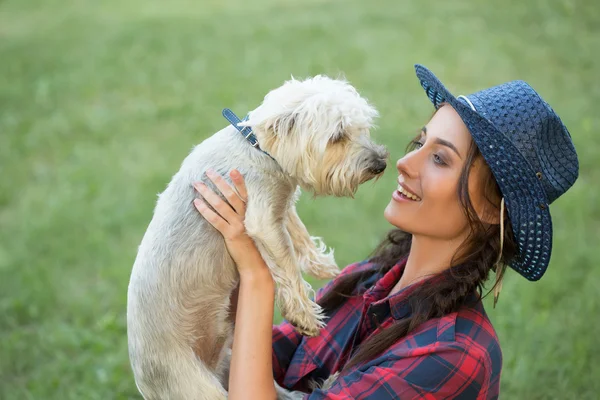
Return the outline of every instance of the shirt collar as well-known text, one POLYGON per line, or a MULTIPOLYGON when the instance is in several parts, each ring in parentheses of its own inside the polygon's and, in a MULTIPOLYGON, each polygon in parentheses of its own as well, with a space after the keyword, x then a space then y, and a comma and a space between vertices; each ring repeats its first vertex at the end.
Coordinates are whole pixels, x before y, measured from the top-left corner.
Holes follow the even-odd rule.
POLYGON ((407 317, 412 311, 408 300, 410 296, 418 288, 426 282, 436 279, 442 279, 440 275, 435 275, 427 279, 424 279, 409 285, 390 296, 389 293, 398 282, 404 271, 406 264, 406 257, 396 264, 386 273, 380 278, 372 288, 365 293, 365 299, 370 303, 374 303, 379 304, 388 303, 392 317, 397 320, 407 317))

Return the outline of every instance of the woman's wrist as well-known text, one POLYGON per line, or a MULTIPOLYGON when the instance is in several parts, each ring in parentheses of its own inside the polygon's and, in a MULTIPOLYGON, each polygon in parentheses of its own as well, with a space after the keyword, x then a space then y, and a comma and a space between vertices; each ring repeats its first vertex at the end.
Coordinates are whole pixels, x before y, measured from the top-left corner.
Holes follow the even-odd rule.
POLYGON ((272 287, 274 291, 274 282, 271 273, 266 264, 260 257, 259 265, 254 265, 251 267, 240 267, 238 264, 238 269, 240 276, 240 285, 258 287, 265 289, 272 287))
POLYGON ((233 255, 231 254, 235 261, 240 275, 240 279, 253 280, 260 279, 271 278, 270 270, 251 238, 247 238, 247 240, 242 243, 236 244, 236 246, 229 246, 236 249, 233 255))

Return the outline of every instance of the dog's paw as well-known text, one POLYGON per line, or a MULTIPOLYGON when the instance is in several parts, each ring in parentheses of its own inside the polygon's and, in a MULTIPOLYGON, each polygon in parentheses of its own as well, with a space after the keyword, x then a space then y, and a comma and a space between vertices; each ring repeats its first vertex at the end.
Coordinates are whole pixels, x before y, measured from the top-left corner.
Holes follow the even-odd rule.
POLYGON ((309 326, 307 325, 299 325, 301 324, 295 322, 289 321, 294 327, 298 333, 299 333, 304 336, 313 337, 315 337, 319 335, 321 330, 324 326, 325 325, 319 324, 313 324, 309 326))
POLYGON ((310 263, 306 268, 306 272, 315 277, 319 279, 330 279, 334 278, 339 275, 340 271, 334 260, 332 254, 330 258, 324 257, 320 259, 313 263, 310 263))
POLYGON ((321 330, 325 325, 324 318, 321 307, 317 304, 311 301, 310 304, 305 305, 298 304, 294 305, 289 303, 289 307, 282 308, 282 316, 292 324, 300 334, 311 337, 318 336, 321 330))
POLYGON ((320 237, 310 237, 315 246, 315 251, 309 253, 307 261, 304 268, 305 272, 319 279, 330 279, 336 277, 340 272, 334 257, 334 251, 331 249, 328 251, 326 246, 320 237))

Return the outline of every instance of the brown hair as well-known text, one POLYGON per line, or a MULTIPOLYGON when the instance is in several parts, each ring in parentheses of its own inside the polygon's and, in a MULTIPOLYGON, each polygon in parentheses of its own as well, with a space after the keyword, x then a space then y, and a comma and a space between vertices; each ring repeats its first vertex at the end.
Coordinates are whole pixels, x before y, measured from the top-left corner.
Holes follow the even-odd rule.
MULTIPOLYGON (((446 315, 456 311, 467 302, 468 296, 477 291, 481 297, 490 270, 496 270, 496 265, 507 265, 517 253, 517 247, 508 218, 504 220, 504 240, 500 262, 496 264, 501 247, 500 242, 500 226, 496 224, 486 224, 480 220, 469 197, 468 188, 468 179, 470 170, 473 164, 482 155, 472 140, 466 161, 461 172, 458 187, 458 195, 471 229, 468 237, 452 258, 451 267, 437 275, 443 279, 428 279, 418 286, 408 299, 412 311, 411 315, 399 321, 363 342, 354 355, 345 365, 344 369, 372 359, 428 320, 446 315)), ((336 309, 352 294, 358 283, 378 272, 384 273, 409 254, 412 239, 412 235, 399 229, 393 229, 374 251, 370 259, 378 268, 343 276, 318 302, 327 312, 336 309)), ((485 199, 494 205, 499 205, 502 195, 489 167, 484 163, 483 179, 485 183, 483 189, 485 199)), ((407 151, 414 149, 415 139, 407 146, 407 151)))

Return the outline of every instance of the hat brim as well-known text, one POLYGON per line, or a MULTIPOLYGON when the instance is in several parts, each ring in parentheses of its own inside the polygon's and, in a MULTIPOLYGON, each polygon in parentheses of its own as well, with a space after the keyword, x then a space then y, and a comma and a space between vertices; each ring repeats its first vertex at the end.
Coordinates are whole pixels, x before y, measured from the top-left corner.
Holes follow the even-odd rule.
POLYGON ((451 94, 434 74, 422 65, 415 65, 416 74, 423 88, 436 109, 445 103, 453 107, 468 128, 477 146, 492 172, 503 195, 515 238, 519 248, 519 254, 509 265, 531 282, 539 280, 548 267, 552 246, 552 222, 544 189, 534 170, 506 135, 490 121, 475 111, 464 101, 457 98, 451 94))

